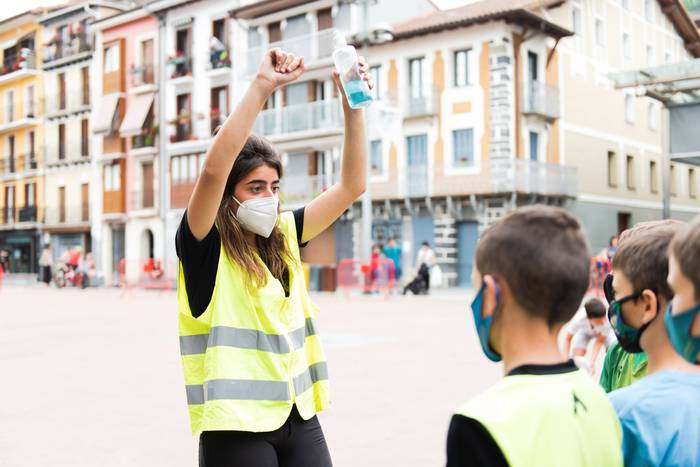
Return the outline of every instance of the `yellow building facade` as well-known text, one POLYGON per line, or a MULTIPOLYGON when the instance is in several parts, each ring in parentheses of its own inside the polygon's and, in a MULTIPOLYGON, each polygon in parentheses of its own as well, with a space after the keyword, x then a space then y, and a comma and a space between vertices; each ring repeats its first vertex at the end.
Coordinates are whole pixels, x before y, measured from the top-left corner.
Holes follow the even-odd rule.
POLYGON ((43 102, 41 25, 38 23, 43 10, 28 11, 0 22, 0 251, 4 257, 5 268, 14 273, 33 273, 37 271, 37 259, 40 252, 40 228, 44 207, 42 128, 43 102))

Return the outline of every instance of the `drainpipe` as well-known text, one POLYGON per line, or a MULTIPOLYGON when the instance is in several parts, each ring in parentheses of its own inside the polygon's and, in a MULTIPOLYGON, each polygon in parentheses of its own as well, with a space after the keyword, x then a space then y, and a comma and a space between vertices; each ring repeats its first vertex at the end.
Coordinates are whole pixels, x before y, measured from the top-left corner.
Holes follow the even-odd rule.
POLYGON ((168 249, 167 234, 168 190, 167 184, 168 178, 168 170, 169 166, 166 142, 167 133, 166 124, 166 76, 165 58, 166 21, 167 11, 157 15, 159 27, 158 58, 158 110, 159 132, 158 155, 158 181, 159 203, 159 213, 162 226, 161 256, 161 260, 166 273, 168 274, 166 261, 168 249))

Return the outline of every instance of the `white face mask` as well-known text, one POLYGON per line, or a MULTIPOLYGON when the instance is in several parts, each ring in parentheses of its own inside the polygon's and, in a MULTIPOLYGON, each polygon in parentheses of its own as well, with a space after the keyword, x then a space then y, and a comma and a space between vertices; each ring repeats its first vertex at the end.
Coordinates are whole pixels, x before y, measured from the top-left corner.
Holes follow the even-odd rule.
POLYGON ((245 230, 252 232, 265 238, 269 238, 277 222, 279 199, 274 196, 251 199, 241 203, 234 196, 233 198, 239 205, 238 211, 234 216, 245 230))

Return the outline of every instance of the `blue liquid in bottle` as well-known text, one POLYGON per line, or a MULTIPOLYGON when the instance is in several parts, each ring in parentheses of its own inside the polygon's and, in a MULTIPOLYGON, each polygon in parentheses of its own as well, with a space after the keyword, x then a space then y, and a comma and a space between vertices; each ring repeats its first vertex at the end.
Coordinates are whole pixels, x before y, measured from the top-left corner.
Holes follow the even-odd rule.
POLYGON ((343 83, 349 106, 354 109, 360 108, 368 106, 372 102, 372 98, 367 82, 361 79, 357 79, 349 81, 343 83))

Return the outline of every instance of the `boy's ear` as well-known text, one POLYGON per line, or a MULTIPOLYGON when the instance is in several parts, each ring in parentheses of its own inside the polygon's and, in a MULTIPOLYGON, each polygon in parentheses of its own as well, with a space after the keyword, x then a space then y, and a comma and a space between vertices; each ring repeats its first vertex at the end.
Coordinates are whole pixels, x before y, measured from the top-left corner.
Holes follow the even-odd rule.
POLYGON ((657 294, 652 291, 648 289, 644 289, 640 298, 644 304, 642 317, 641 324, 649 323, 652 321, 660 314, 658 298, 657 294))
POLYGON ((482 308, 482 317, 486 318, 493 315, 497 305, 498 300, 497 295, 497 291, 498 287, 496 281, 493 276, 489 275, 485 275, 483 279, 485 287, 482 308))

